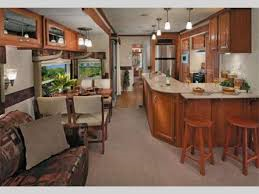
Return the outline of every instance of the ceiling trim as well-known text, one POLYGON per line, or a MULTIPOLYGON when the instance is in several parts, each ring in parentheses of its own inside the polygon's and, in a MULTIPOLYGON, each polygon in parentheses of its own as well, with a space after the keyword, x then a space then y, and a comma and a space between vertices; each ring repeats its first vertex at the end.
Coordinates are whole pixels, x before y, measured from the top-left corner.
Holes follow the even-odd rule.
POLYGON ((146 34, 118 34, 118 36, 150 36, 152 35, 146 34))
POLYGON ((82 11, 90 17, 91 17, 96 24, 105 32, 109 35, 111 35, 111 34, 112 28, 111 30, 110 26, 108 26, 104 20, 100 15, 100 13, 98 13, 98 11, 94 8, 82 8, 82 11))
POLYGON ((104 12, 102 8, 96 8, 98 12, 99 12, 102 17, 106 22, 112 30, 112 33, 117 34, 114 28, 111 24, 104 12))

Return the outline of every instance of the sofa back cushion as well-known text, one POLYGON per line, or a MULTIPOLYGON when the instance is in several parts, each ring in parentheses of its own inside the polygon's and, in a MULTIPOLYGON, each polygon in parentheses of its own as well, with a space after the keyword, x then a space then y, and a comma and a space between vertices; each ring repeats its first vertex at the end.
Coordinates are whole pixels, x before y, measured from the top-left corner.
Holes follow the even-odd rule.
POLYGON ((35 166, 41 162, 49 158, 53 155, 55 155, 63 151, 69 147, 66 138, 62 123, 61 122, 61 115, 56 115, 54 116, 44 117, 40 119, 24 124, 20 125, 20 127, 24 140, 26 151, 26 168, 27 170, 35 166))
POLYGON ((32 117, 26 113, 18 111, 12 111, 7 114, 0 116, 0 183, 17 172, 19 169, 24 168, 25 160, 24 146, 22 140, 22 138, 19 132, 18 126, 23 123, 27 123, 31 121, 32 121, 32 117))

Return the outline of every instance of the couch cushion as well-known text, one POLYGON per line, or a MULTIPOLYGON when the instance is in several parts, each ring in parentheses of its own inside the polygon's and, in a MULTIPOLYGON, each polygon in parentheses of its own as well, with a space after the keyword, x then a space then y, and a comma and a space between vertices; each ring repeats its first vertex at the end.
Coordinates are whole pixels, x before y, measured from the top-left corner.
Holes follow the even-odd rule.
POLYGON ((24 142, 26 150, 26 169, 29 169, 36 165, 42 161, 47 159, 53 155, 57 154, 70 147, 67 143, 63 126, 61 123, 61 115, 56 115, 54 116, 46 117, 21 125, 20 124, 20 128, 24 138, 24 142))
POLYGON ((29 170, 22 173, 14 177, 12 177, 3 182, 2 186, 54 186, 77 185, 85 185, 86 180, 88 171, 88 150, 84 145, 79 147, 66 150, 59 154, 52 157, 29 170))
POLYGON ((19 134, 19 130, 15 127, 17 127, 22 123, 26 123, 32 121, 32 117, 26 113, 25 113, 18 111, 12 111, 7 114, 0 117, 0 183, 18 171, 18 169, 24 168, 25 161, 24 152, 24 148, 21 135, 19 134))

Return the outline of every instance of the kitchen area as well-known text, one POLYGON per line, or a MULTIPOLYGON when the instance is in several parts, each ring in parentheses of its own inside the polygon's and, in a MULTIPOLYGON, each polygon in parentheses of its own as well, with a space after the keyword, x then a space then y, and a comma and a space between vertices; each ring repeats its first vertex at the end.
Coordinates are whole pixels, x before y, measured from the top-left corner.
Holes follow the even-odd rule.
MULTIPOLYGON (((165 55, 172 60, 166 63, 158 63, 158 57, 154 63, 157 64, 154 72, 143 74, 144 84, 144 103, 151 134, 155 137, 161 140, 183 149, 181 162, 184 162, 185 149, 189 149, 192 145, 187 148, 188 142, 190 135, 185 131, 189 131, 188 125, 202 129, 203 123, 209 123, 207 127, 212 130, 205 130, 204 134, 200 137, 195 133, 191 135, 196 143, 192 149, 200 144, 224 148, 223 160, 228 153, 228 146, 236 145, 240 146, 240 130, 234 130, 230 131, 230 126, 237 126, 237 129, 244 127, 242 141, 254 146, 252 148, 256 153, 258 136, 257 132, 249 133, 249 137, 247 141, 247 128, 254 128, 250 125, 253 121, 258 122, 259 116, 259 92, 255 87, 252 78, 248 77, 241 63, 245 63, 244 59, 238 62, 237 60, 252 53, 252 37, 255 33, 252 34, 251 9, 223 9, 206 20, 193 29, 180 32, 179 37, 175 39, 175 44, 172 49, 173 55, 165 55), (234 56, 235 60, 231 60, 228 56, 234 56), (231 118, 238 118, 232 122, 231 118)), ((238 159, 237 155, 232 157, 243 162, 243 174, 247 176, 247 167, 248 161, 257 160, 258 155, 248 156, 243 147, 243 160, 238 159)), ((156 44, 155 55, 162 53, 157 51, 161 46, 156 44)), ((213 158, 212 154, 208 153, 205 160, 213 158)), ((200 174, 205 174, 203 169, 200 174)))

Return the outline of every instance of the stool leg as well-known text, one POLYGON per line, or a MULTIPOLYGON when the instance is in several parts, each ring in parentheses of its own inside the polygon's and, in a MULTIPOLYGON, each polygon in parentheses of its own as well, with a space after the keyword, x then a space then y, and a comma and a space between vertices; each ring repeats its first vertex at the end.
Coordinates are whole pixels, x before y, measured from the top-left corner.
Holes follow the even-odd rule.
POLYGON ((186 150, 188 145, 189 137, 189 129, 187 125, 185 123, 185 130, 184 134, 183 145, 181 157, 181 163, 185 163, 184 162, 186 155, 186 150))
POLYGON ((248 144, 247 137, 248 139, 247 132, 247 128, 244 128, 243 133, 243 145, 242 150, 243 148, 242 152, 243 150, 243 174, 246 176, 248 173, 248 162, 247 164, 248 155, 247 148, 248 144))
POLYGON ((213 151, 212 136, 212 128, 210 127, 208 131, 209 132, 208 136, 209 134, 208 140, 209 154, 211 155, 210 158, 210 162, 213 166, 214 164, 214 158, 213 151))
POLYGON ((198 128, 198 137, 199 141, 200 157, 199 163, 200 167, 200 174, 204 176, 205 174, 205 158, 204 143, 202 131, 202 128, 198 128))
POLYGON ((256 168, 259 168, 259 147, 258 134, 258 130, 256 127, 254 130, 254 145, 255 153, 257 156, 257 160, 256 158, 255 164, 256 168))
POLYGON ((223 153, 222 158, 223 161, 225 161, 227 153, 228 153, 228 147, 231 135, 231 126, 228 126, 227 130, 226 131, 225 140, 223 153))
POLYGON ((195 146, 194 148, 195 144, 195 140, 196 136, 195 130, 193 127, 191 130, 191 137, 192 141, 191 154, 194 155, 195 153, 195 146))
POLYGON ((241 133, 240 128, 237 127, 237 144, 234 150, 234 155, 238 156, 239 154, 239 150, 241 143, 241 133))

